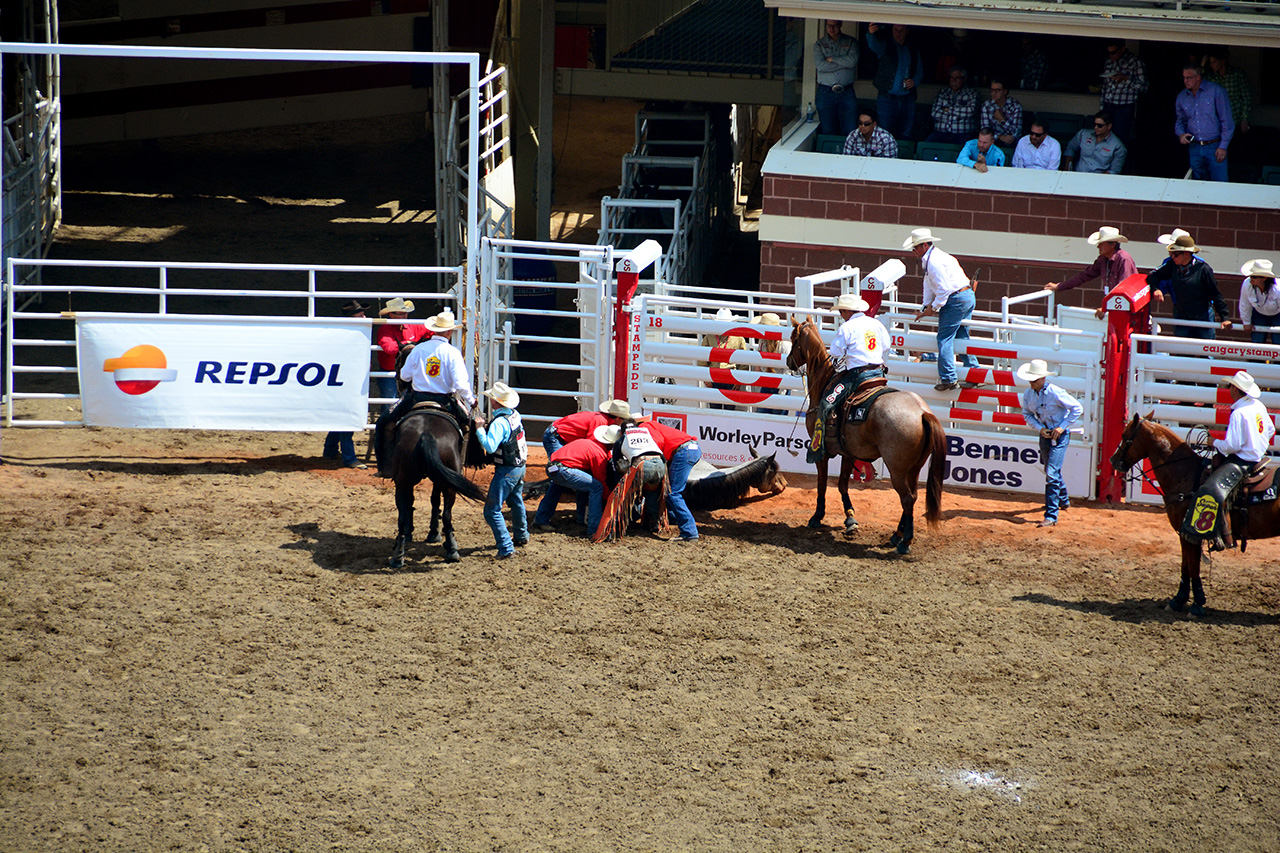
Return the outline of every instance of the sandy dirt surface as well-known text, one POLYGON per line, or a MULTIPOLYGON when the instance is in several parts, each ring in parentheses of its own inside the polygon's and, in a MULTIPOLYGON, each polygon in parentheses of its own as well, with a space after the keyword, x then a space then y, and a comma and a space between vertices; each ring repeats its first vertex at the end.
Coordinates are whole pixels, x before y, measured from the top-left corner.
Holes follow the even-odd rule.
POLYGON ((370 474, 319 461, 320 435, 6 429, 0 484, 0 616, 5 642, 0 740, 0 850, 588 850, 1028 850, 1275 851, 1280 837, 1280 635, 1280 545, 1266 541, 1214 559, 1207 584, 1211 614, 1194 620, 1160 608, 1177 583, 1176 539, 1154 509, 1073 507, 1054 531, 1040 531, 1033 499, 948 492, 940 530, 921 530, 912 554, 900 558, 883 545, 896 520, 896 500, 878 484, 854 496, 863 527, 855 539, 803 528, 815 500, 811 487, 698 517, 703 539, 693 547, 636 536, 595 547, 565 529, 536 536, 515 558, 500 563, 475 503, 457 509, 463 562, 444 564, 438 547, 418 543, 404 571, 386 569, 394 531, 393 493, 370 474))

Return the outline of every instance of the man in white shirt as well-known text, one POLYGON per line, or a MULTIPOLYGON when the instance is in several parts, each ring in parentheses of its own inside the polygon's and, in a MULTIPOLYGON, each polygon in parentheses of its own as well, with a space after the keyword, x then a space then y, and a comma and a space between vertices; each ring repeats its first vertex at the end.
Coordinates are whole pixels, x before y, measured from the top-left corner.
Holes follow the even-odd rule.
MULTIPOLYGON (((922 310, 916 315, 916 320, 933 315, 938 315, 938 329, 937 334, 939 383, 933 387, 938 391, 949 391, 958 388, 954 344, 955 339, 969 340, 969 330, 963 323, 971 317, 976 303, 972 284, 955 258, 934 246, 938 239, 928 228, 920 228, 912 231, 902 246, 920 259, 924 273, 922 310)), ((966 353, 960 358, 965 367, 970 370, 979 366, 976 358, 966 353)), ((966 381, 964 387, 976 387, 978 383, 966 381)))
POLYGON ((1061 145, 1056 139, 1048 135, 1045 126, 1037 122, 1033 122, 1030 127, 1030 132, 1019 140, 1016 146, 1012 162, 1012 167, 1055 171, 1060 168, 1061 158, 1061 145))
POLYGON ((855 294, 841 294, 835 301, 833 307, 841 316, 842 322, 829 351, 836 372, 820 401, 807 461, 813 463, 820 462, 825 451, 825 426, 827 418, 833 410, 838 411, 848 396, 865 380, 884 375, 884 355, 889 339, 888 331, 880 321, 865 314, 869 307, 868 303, 855 294))
POLYGON ((432 337, 418 343, 406 358, 398 377, 413 386, 389 412, 379 417, 375 427, 375 454, 377 458, 379 477, 389 477, 395 424, 418 403, 428 401, 439 403, 458 420, 459 426, 465 430, 476 401, 470 379, 470 370, 459 350, 450 342, 449 335, 458 327, 451 311, 446 310, 427 320, 426 327, 432 337))
POLYGON ((1237 371, 1234 375, 1222 377, 1233 400, 1225 437, 1212 443, 1222 459, 1197 492, 1181 528, 1182 537, 1191 541, 1212 540, 1210 548, 1217 551, 1233 545, 1228 514, 1231 496, 1244 478, 1267 453, 1276 431, 1274 421, 1260 398, 1260 389, 1250 374, 1244 371, 1237 371))

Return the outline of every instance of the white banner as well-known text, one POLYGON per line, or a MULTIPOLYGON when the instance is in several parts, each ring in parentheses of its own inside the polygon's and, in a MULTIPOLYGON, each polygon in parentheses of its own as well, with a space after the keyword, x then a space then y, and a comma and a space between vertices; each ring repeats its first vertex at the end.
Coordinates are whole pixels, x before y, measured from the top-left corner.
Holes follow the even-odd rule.
POLYGON ((280 318, 160 316, 134 318, 80 314, 76 319, 78 365, 84 423, 92 426, 283 431, 360 430, 366 426, 371 324, 367 321, 322 321, 280 318))

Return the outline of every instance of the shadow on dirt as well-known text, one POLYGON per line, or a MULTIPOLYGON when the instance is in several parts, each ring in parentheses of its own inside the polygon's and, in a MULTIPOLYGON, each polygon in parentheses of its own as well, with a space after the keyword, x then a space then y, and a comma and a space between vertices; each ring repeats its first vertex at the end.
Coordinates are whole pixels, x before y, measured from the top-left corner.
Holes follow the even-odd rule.
MULTIPOLYGON (((442 546, 417 539, 411 546, 405 568, 392 570, 388 565, 395 537, 362 536, 322 529, 312 521, 286 526, 298 538, 298 542, 282 544, 280 549, 309 552, 316 567, 326 571, 356 575, 396 575, 432 572, 449 565, 444 561, 442 546)), ((482 559, 492 555, 493 547, 490 541, 487 546, 467 547, 460 543, 458 550, 464 564, 472 554, 482 559)))
POLYGON ((1255 627, 1280 624, 1280 615, 1246 611, 1225 611, 1209 608, 1206 616, 1196 617, 1174 612, 1164 607, 1168 599, 1127 599, 1119 601, 1105 601, 1091 600, 1069 601, 1038 593, 1013 597, 1013 601, 1027 602, 1048 605, 1078 612, 1106 616, 1114 621, 1136 624, 1153 622, 1164 623, 1177 623, 1186 621, 1203 622, 1208 624, 1255 627))
POLYGON ((173 457, 163 460, 143 458, 115 458, 109 459, 86 457, 48 461, 38 458, 21 459, 7 458, 5 463, 36 468, 49 468, 80 472, 104 472, 141 475, 228 475, 251 476, 266 473, 292 473, 331 468, 330 463, 318 463, 317 458, 291 454, 243 459, 210 459, 206 457, 173 457))

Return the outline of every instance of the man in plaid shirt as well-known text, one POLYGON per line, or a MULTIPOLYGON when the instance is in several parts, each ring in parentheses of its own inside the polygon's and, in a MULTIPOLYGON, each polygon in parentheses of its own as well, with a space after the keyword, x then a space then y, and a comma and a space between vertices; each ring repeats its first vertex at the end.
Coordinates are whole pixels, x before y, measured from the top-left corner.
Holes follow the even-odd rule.
POLYGON ((1128 52, 1124 39, 1113 39, 1107 43, 1108 59, 1101 74, 1103 78, 1100 111, 1111 113, 1114 120, 1114 132, 1127 147, 1132 141, 1132 133, 1134 124, 1137 99, 1148 90, 1145 66, 1137 56, 1128 52))
POLYGON ((993 78, 990 84, 991 99, 981 105, 979 126, 993 128, 999 145, 1014 146, 1022 131, 1023 110, 1021 104, 1015 99, 1009 97, 1007 85, 1000 78, 993 78))
POLYGON ((877 115, 871 111, 864 111, 859 115, 856 129, 848 135, 843 148, 843 154, 887 158, 898 158, 898 144, 889 132, 879 127, 877 115))
POLYGON ((934 121, 934 130, 925 140, 929 142, 963 143, 975 135, 977 128, 977 94, 974 88, 966 86, 967 71, 958 64, 950 69, 948 88, 940 91, 932 107, 931 113, 934 121))
POLYGON ((1229 66, 1229 49, 1224 46, 1209 47, 1206 53, 1206 60, 1209 70, 1204 74, 1203 79, 1221 86, 1226 90, 1231 112, 1239 133, 1247 133, 1250 128, 1251 111, 1253 103, 1253 94, 1252 89, 1242 69, 1229 66))

